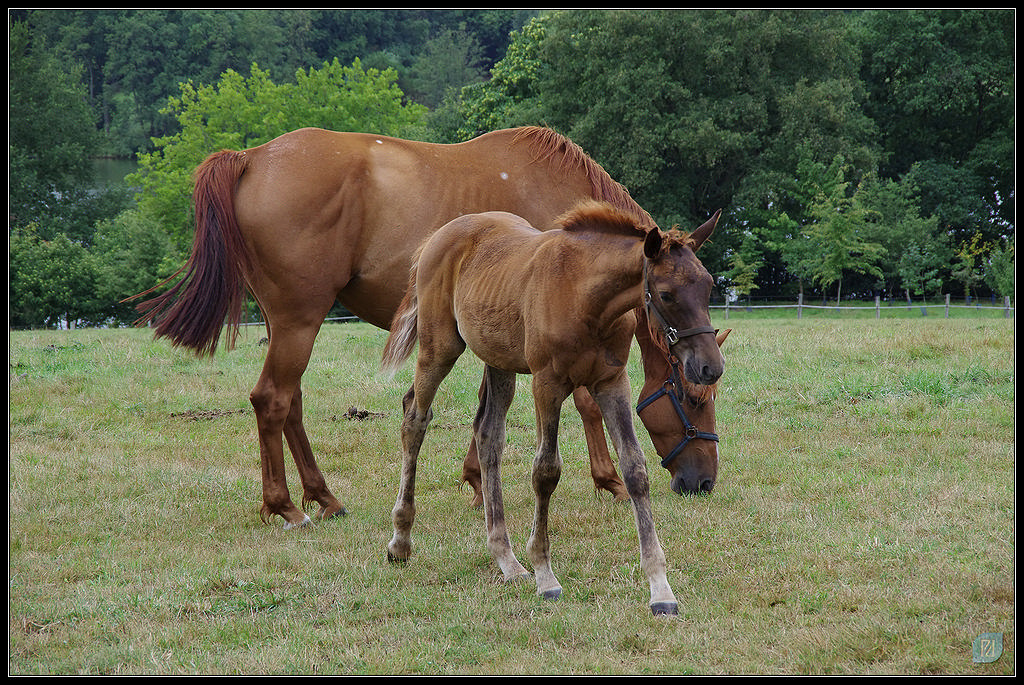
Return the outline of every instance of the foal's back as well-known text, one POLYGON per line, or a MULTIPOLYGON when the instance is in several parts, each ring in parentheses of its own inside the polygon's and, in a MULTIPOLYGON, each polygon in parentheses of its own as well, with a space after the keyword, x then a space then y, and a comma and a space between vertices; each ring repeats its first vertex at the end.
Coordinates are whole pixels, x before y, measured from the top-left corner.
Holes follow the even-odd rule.
POLYGON ((417 286, 420 335, 454 333, 479 357, 489 365, 518 373, 530 373, 524 347, 526 335, 524 310, 532 303, 527 302, 536 280, 536 264, 545 244, 557 241, 559 231, 541 232, 517 215, 501 212, 489 212, 461 217, 444 226, 427 241, 418 259, 417 286), (436 324, 441 330, 432 331, 427 328, 436 324))

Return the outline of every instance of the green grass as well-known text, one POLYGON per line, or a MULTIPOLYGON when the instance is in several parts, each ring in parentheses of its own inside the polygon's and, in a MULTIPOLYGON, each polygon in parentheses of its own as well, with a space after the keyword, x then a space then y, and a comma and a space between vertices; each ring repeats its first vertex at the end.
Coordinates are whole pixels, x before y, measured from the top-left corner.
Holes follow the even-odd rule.
MULTIPOLYGON (((708 498, 678 498, 640 430, 649 456, 655 514, 681 611, 677 619, 651 618, 630 507, 593 492, 580 423, 567 403, 561 436, 566 469, 552 504, 553 563, 565 591, 559 602, 544 602, 528 584, 505 585, 484 547, 482 511, 468 509, 469 493, 457 484, 480 380, 480 363, 467 354, 441 389, 419 469, 413 558, 406 567, 392 567, 384 558, 400 462, 399 409, 412 364, 390 381, 375 371, 385 334, 364 324, 325 325, 303 382, 307 430, 331 488, 350 510, 347 517, 293 531, 259 522, 259 459, 248 393, 263 362, 262 329, 247 329, 237 349, 201 361, 137 329, 10 333, 9 674, 501 674, 568 674, 1014 674, 1015 455, 1013 322, 1001 318, 761 319, 748 315, 716 323, 735 328, 724 347, 728 365, 717 400, 722 460, 718 485, 708 498), (986 632, 1003 633, 1004 655, 992 664, 972 664, 972 641, 986 632), (364 421, 346 419, 349 406, 374 412, 364 421)), ((520 553, 528 536, 533 504, 528 475, 535 439, 528 380, 523 378, 512 410, 504 472, 513 544, 520 553)), ((301 496, 293 466, 288 463, 293 499, 301 496)))

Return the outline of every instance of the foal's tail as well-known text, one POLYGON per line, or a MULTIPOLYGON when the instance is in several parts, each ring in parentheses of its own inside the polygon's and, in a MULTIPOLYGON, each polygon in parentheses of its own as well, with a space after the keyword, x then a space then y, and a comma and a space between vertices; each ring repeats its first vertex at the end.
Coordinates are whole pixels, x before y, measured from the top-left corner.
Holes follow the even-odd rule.
POLYGON ((418 255, 414 260, 406 293, 393 318, 390 328, 390 332, 383 351, 381 365, 382 371, 393 376, 401 366, 411 355, 418 338, 418 301, 416 284, 418 259, 418 255))
POLYGON ((233 346, 238 333, 244 290, 243 267, 248 266, 248 257, 236 219, 233 200, 235 187, 247 165, 244 153, 223 150, 210 156, 195 171, 193 201, 195 216, 195 235, 190 256, 186 264, 170 277, 155 287, 126 299, 131 300, 144 296, 182 276, 175 285, 165 292, 136 306, 141 315, 135 325, 156 325, 155 337, 168 337, 174 345, 192 349, 199 355, 214 355, 222 327, 227 321, 229 329, 228 347, 233 346))

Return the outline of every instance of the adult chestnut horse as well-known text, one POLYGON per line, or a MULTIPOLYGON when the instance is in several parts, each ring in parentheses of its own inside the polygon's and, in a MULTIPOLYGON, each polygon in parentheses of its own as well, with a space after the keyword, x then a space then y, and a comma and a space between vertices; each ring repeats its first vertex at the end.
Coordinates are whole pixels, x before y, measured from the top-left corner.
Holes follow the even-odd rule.
MULTIPOLYGON (((221 151, 208 157, 195 172, 195 236, 190 258, 176 276, 184 274, 169 290, 140 304, 141 322, 154 324, 156 335, 202 354, 214 354, 226 320, 229 345, 234 343, 246 287, 258 302, 269 328, 270 342, 262 373, 250 396, 256 414, 262 469, 264 520, 279 514, 289 528, 310 521, 291 500, 285 478, 283 446, 286 440, 296 462, 303 489, 302 504, 319 503, 319 518, 344 513, 344 508, 328 488, 313 455, 302 421, 301 381, 319 328, 336 299, 367 322, 386 329, 404 293, 410 256, 425 237, 450 220, 467 213, 497 210, 515 212, 542 230, 581 199, 603 199, 634 216, 645 227, 656 226, 651 217, 578 146, 550 130, 532 127, 492 132, 458 145, 427 144, 374 135, 303 128, 246 151, 221 151)), ((596 484, 620 495, 624 486, 614 470, 599 424, 588 428, 592 447, 591 462, 596 484)), ((682 434, 685 428, 673 419, 668 429, 682 434)), ((577 403, 585 407, 593 401, 577 392, 577 403)))
POLYGON ((648 478, 643 453, 633 427, 626 363, 636 326, 635 309, 645 300, 670 339, 670 348, 690 382, 709 386, 719 379, 725 366, 707 311, 713 280, 694 254, 703 236, 663 234, 657 227, 643 233, 632 217, 593 200, 564 216, 558 229, 540 232, 516 215, 497 211, 465 216, 451 221, 427 239, 416 258, 407 295, 395 315, 383 354, 384 369, 396 370, 419 342, 413 389, 405 396, 402 426, 403 462, 399 492, 393 512, 394 534, 388 548, 390 559, 402 562, 410 557, 417 458, 428 425, 436 390, 468 346, 485 364, 485 400, 473 426, 482 470, 487 545, 507 581, 529 575, 512 551, 504 517, 500 463, 505 441, 505 421, 515 388, 515 374, 531 374, 538 440, 532 480, 536 501, 533 529, 527 547, 540 596, 557 599, 562 589, 551 569, 547 524, 550 499, 562 472, 557 440, 562 402, 577 388, 584 386, 599 405, 613 443, 634 510, 642 561, 651 588, 650 608, 654 614, 675 614, 678 607, 667 579, 665 561, 651 513, 648 478))

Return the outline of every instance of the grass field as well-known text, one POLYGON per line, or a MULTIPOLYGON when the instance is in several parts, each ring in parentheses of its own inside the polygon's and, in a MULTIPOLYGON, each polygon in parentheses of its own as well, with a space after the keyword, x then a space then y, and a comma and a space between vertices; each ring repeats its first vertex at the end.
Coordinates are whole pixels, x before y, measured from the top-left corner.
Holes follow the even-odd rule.
MULTIPOLYGON (((139 330, 11 332, 9 360, 9 674, 1015 674, 1015 350, 1012 318, 772 319, 747 315, 716 322, 735 329, 723 348, 728 363, 717 401, 722 460, 717 487, 709 497, 674 496, 639 424, 650 461, 654 511, 681 611, 676 619, 651 617, 630 507, 593 492, 580 423, 567 403, 562 428, 563 477, 552 503, 553 563, 564 589, 561 601, 545 603, 528 584, 505 585, 484 546, 482 511, 468 508, 469 492, 458 483, 480 376, 479 362, 466 354, 442 388, 419 468, 413 557, 407 567, 391 567, 385 557, 400 460, 400 399, 411 378, 411 364, 392 380, 376 372, 385 334, 362 323, 325 325, 303 383, 307 430, 331 488, 349 509, 349 516, 290 532, 259 521, 259 457, 248 394, 262 364, 261 328, 246 329, 237 349, 201 361, 139 330), (1003 654, 992 663, 974 663, 971 645, 985 633, 1002 634, 1003 654), (350 406, 370 412, 363 421, 345 417, 350 406)), ((533 512, 528 473, 535 439, 528 380, 523 378, 512 410, 504 472, 513 545, 522 552, 533 512)), ((289 463, 293 499, 302 495, 289 463)), ((631 359, 635 388, 640 367, 631 359)))

